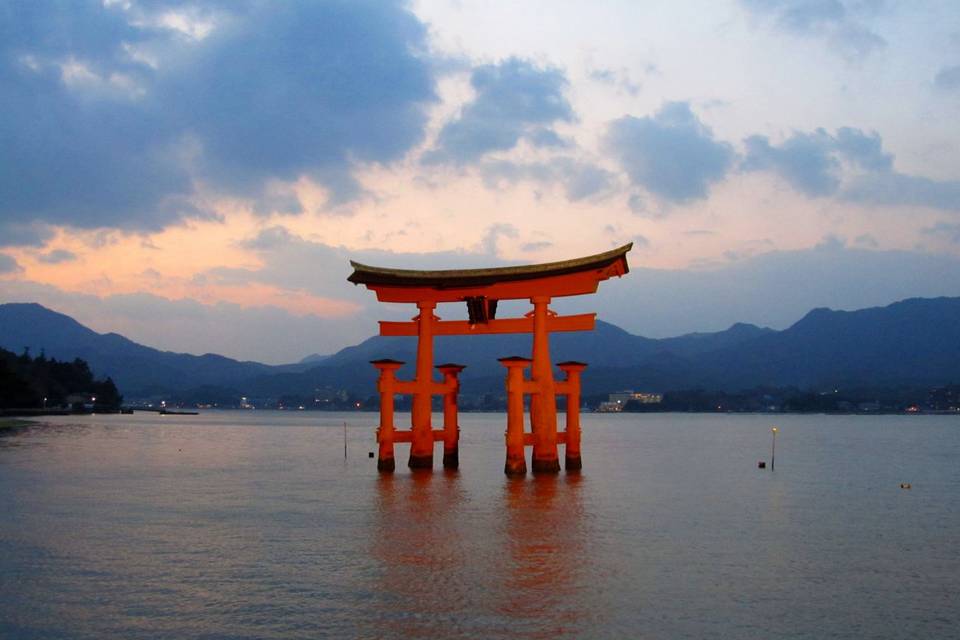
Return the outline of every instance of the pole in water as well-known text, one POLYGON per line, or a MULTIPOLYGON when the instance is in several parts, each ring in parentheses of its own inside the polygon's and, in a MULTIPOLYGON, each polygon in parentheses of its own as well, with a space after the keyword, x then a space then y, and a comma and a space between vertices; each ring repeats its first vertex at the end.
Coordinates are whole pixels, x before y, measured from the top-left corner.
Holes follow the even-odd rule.
POLYGON ((344 455, 345 461, 347 458, 347 426, 346 422, 343 423, 344 443, 344 455))
POLYGON ((778 427, 772 427, 771 431, 772 433, 772 441, 771 464, 771 471, 773 471, 775 467, 775 450, 776 436, 778 431, 778 427))

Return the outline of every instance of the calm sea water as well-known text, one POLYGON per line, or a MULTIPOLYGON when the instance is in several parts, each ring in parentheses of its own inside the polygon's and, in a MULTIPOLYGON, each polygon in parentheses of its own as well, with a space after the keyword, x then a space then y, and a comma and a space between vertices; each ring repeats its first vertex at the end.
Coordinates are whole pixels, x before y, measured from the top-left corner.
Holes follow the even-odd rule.
POLYGON ((0 638, 604 638, 960 638, 960 416, 916 416, 584 415, 583 474, 508 480, 502 475, 504 415, 463 415, 460 473, 411 473, 405 468, 406 445, 399 445, 397 474, 380 477, 367 452, 373 449, 374 414, 221 413, 191 417, 144 415, 59 418, 0 437, 0 638), (770 460, 771 425, 778 425, 776 471, 757 470, 757 460, 770 460), (343 421, 347 422, 348 453, 343 459, 343 421))

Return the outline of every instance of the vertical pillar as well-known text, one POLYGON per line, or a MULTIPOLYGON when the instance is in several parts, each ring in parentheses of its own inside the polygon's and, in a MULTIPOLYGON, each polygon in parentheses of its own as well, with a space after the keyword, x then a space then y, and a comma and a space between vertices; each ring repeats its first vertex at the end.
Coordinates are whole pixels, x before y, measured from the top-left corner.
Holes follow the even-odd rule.
POLYGON ((412 422, 412 437, 408 467, 413 468, 432 468, 434 444, 431 423, 431 394, 433 359, 433 323, 435 319, 433 313, 436 303, 422 301, 417 303, 420 312, 417 318, 418 332, 418 341, 415 383, 417 388, 413 395, 411 422, 412 422))
POLYGON ((524 386, 523 370, 533 362, 529 359, 514 356, 498 359, 507 369, 506 390, 507 396, 506 462, 504 470, 507 476, 523 476, 526 472, 524 449, 523 416, 524 410, 523 404, 524 386))
POLYGON ((580 401, 581 391, 580 375, 587 365, 581 362, 569 361, 557 364, 559 368, 566 374, 567 390, 566 396, 567 400, 565 462, 565 470, 570 471, 579 471, 582 467, 580 443, 581 439, 580 418, 580 401))
POLYGON ((531 418, 534 441, 532 459, 532 472, 537 473, 555 473, 560 471, 557 448, 556 425, 556 402, 554 381, 549 351, 549 337, 547 326, 550 298, 545 296, 537 296, 530 299, 534 306, 533 325, 532 381, 536 384, 538 391, 531 399, 531 418))
POLYGON ((377 433, 377 438, 379 446, 378 471, 385 472, 393 472, 395 468, 394 447, 394 387, 396 371, 405 363, 387 358, 370 362, 379 370, 378 389, 380 396, 380 424, 377 433))
POLYGON ((458 407, 457 402, 459 390, 458 375, 466 366, 450 363, 436 366, 443 375, 447 390, 443 397, 444 421, 443 428, 444 444, 443 467, 449 469, 457 469, 459 464, 458 447, 459 432, 458 419, 458 407))

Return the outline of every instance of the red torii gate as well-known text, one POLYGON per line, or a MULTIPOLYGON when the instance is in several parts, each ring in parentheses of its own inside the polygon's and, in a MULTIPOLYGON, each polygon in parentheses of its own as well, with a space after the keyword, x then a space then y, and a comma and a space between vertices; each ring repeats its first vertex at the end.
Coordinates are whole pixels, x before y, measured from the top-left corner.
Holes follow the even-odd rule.
POLYGON ((507 369, 508 410, 505 471, 509 476, 526 474, 524 446, 533 445, 532 472, 556 472, 560 469, 557 444, 564 444, 567 471, 581 469, 579 413, 580 373, 587 364, 570 361, 556 365, 566 374, 565 380, 555 381, 549 353, 549 332, 593 330, 596 313, 560 316, 548 308, 552 298, 595 293, 601 281, 628 273, 626 254, 632 247, 631 243, 614 250, 582 258, 544 264, 482 269, 425 271, 374 267, 350 261, 354 271, 347 280, 373 290, 381 302, 416 304, 420 313, 409 322, 380 321, 380 336, 418 336, 416 375, 411 381, 396 380, 396 371, 405 363, 393 360, 379 360, 371 362, 379 371, 378 390, 381 398, 378 470, 388 472, 395 470, 394 443, 410 442, 409 468, 432 468, 435 441, 444 441, 444 468, 458 468, 457 396, 462 365, 446 364, 435 367, 443 374, 443 382, 433 381, 433 336, 517 333, 533 333, 532 358, 508 357, 499 360, 507 369), (396 430, 394 423, 394 394, 412 394, 411 430, 396 430), (534 308, 523 317, 496 319, 498 300, 529 299, 534 308), (437 303, 467 302, 469 321, 444 321, 434 314, 437 303), (431 396, 444 396, 444 423, 442 431, 431 428, 431 396), (566 432, 557 432, 556 394, 567 395, 566 432), (531 433, 523 433, 523 394, 530 394, 531 433), (525 379, 522 370, 531 367, 531 378, 525 379))

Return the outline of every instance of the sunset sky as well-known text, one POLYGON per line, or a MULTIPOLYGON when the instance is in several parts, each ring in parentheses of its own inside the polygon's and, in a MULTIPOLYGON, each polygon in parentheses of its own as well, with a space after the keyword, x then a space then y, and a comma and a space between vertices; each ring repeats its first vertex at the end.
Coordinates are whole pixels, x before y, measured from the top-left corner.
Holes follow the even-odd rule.
POLYGON ((378 318, 411 317, 413 309, 379 306, 370 292, 347 283, 350 259, 383 266, 458 268, 553 261, 593 254, 633 241, 628 277, 603 284, 599 296, 560 303, 559 310, 591 311, 635 333, 655 337, 724 329, 737 320, 784 329, 815 306, 851 309, 917 296, 960 295, 960 5, 955 1, 913 3, 878 0, 608 1, 237 2, 221 0, 26 2, 0 2, 0 302, 39 302, 103 332, 114 331, 156 348, 281 363, 336 350, 374 334, 378 318))

